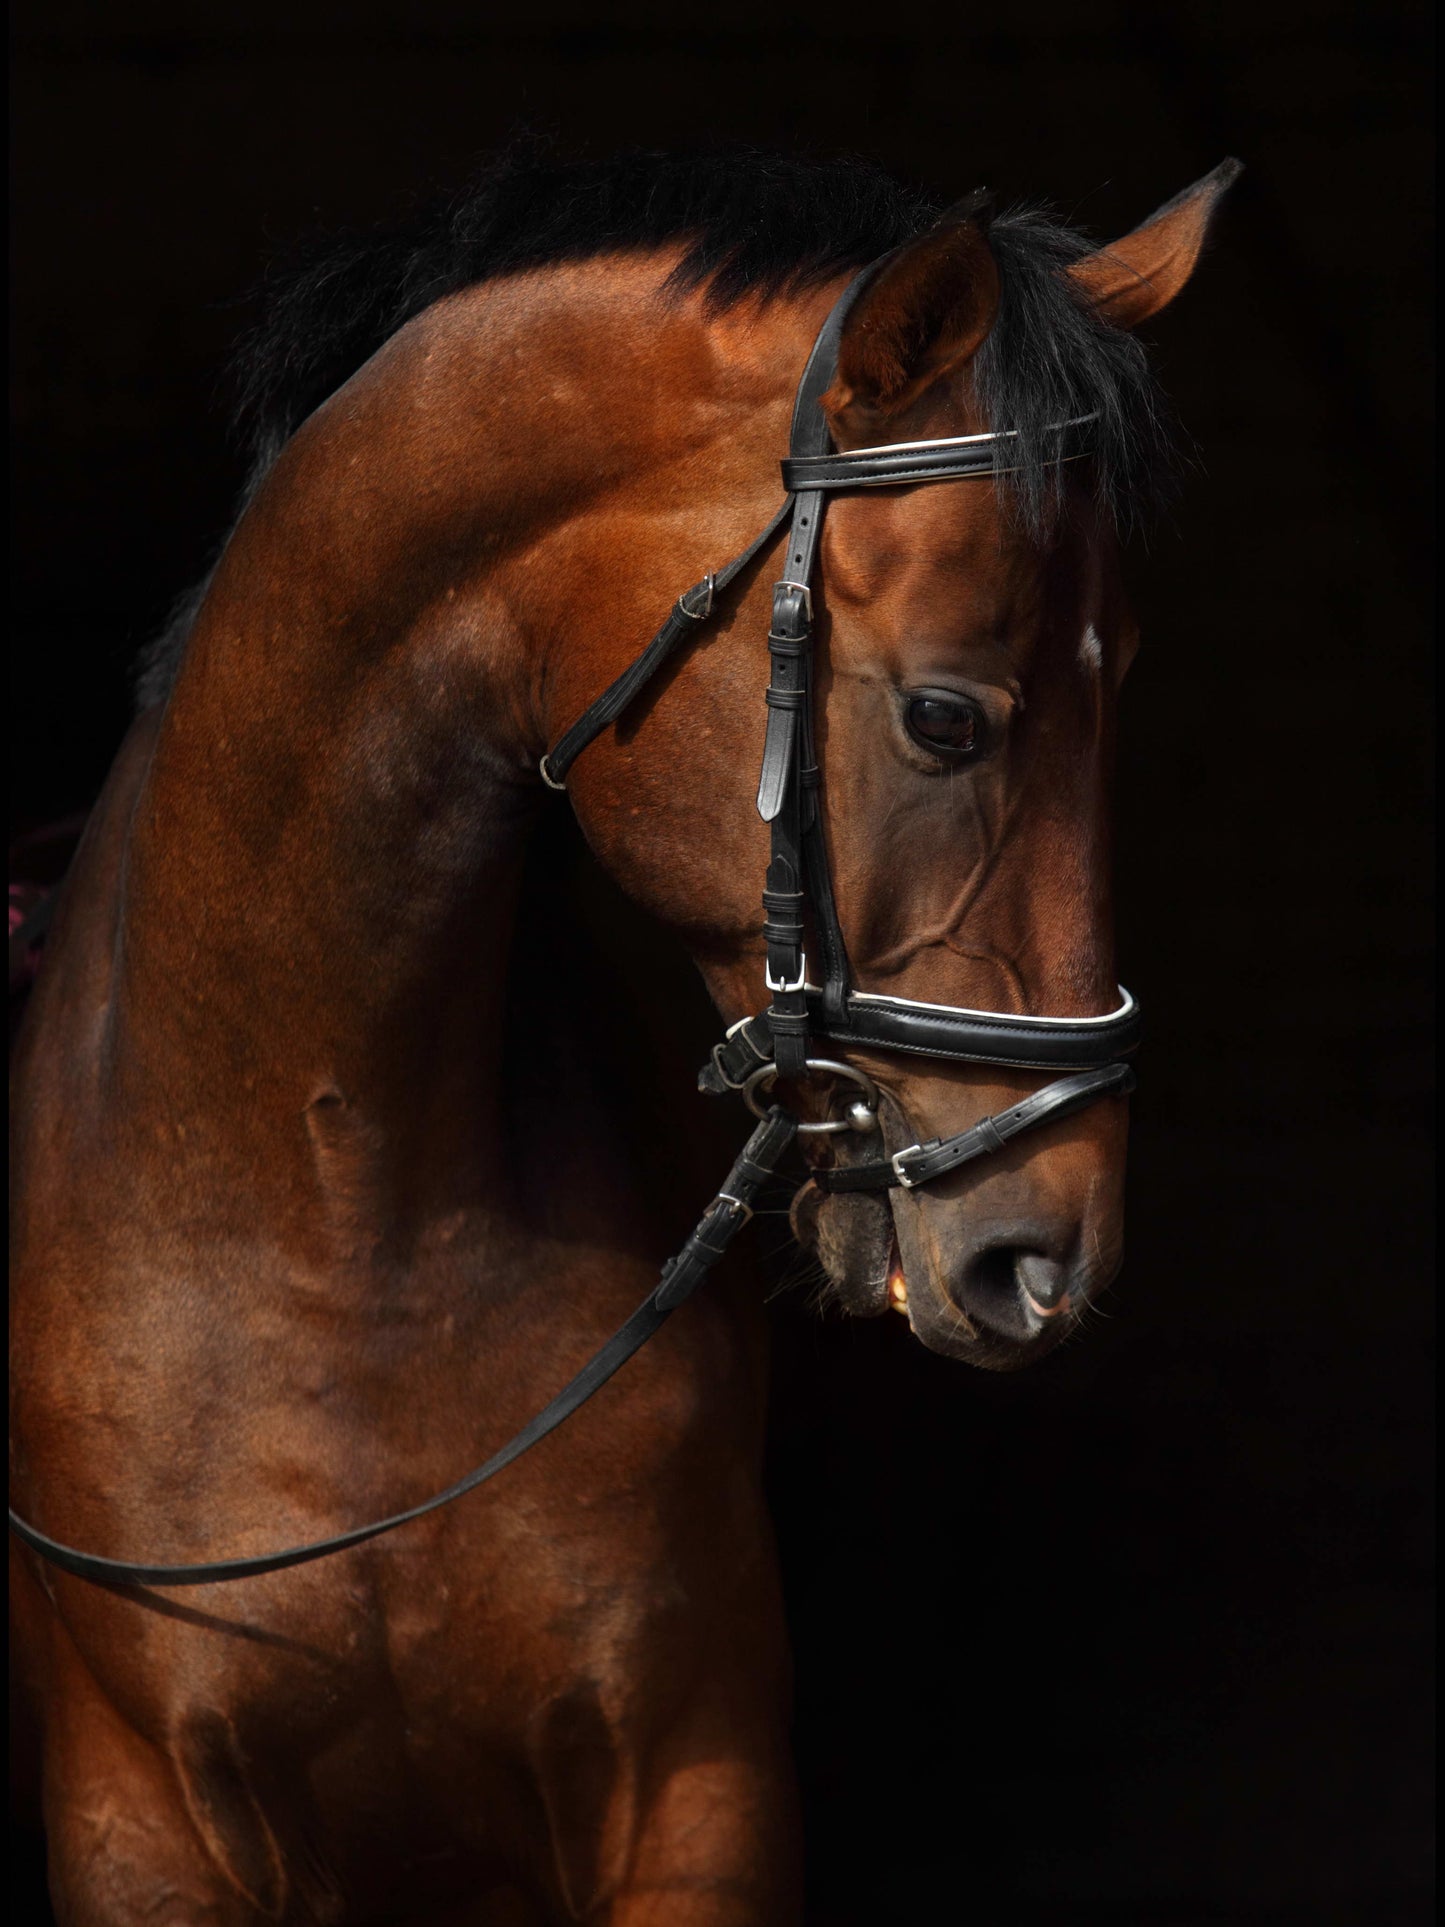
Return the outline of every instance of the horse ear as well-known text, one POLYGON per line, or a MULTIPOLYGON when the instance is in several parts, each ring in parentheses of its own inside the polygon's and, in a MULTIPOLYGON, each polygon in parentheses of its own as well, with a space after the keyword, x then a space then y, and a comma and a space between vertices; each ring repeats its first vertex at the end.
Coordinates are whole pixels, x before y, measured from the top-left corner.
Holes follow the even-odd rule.
POLYGON ((1158 210, 1151 218, 1125 237, 1081 259, 1067 271, 1103 318, 1123 330, 1133 329, 1151 318, 1169 304, 1189 280, 1197 264, 1219 202, 1243 170, 1239 160, 1228 159, 1158 210))
POLYGON ((934 227, 893 253, 858 299, 848 317, 839 347, 835 380, 821 402, 832 420, 853 411, 886 416, 896 414, 933 382, 973 355, 989 332, 999 303, 999 274, 984 231, 991 198, 981 191, 947 212, 934 227))

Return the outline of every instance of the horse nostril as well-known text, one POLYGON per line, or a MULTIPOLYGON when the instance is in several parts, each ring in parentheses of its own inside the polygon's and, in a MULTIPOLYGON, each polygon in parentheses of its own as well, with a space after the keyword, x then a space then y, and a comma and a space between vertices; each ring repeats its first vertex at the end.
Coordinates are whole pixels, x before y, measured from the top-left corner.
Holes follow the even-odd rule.
POLYGON ((961 1308, 992 1330, 1025 1342, 1038 1334, 1041 1322, 1061 1316, 1069 1301, 1070 1267, 1035 1247, 1018 1244, 989 1245, 972 1256, 958 1285, 961 1308))
POLYGON ((1065 1266, 1039 1252, 1024 1250, 1013 1253, 1013 1272, 1016 1282, 1037 1310, 1048 1313, 1058 1309, 1068 1292, 1069 1274, 1065 1266))

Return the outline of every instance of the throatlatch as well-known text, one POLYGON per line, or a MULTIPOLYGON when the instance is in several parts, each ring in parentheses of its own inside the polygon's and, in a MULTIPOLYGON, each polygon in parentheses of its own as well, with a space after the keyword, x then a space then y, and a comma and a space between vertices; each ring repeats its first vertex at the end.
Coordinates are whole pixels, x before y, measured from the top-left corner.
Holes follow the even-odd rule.
MULTIPOLYGON (((798 1132, 877 1132, 876 1089, 863 1070, 822 1051, 819 1042, 965 1062, 1060 1070, 1070 1073, 966 1131, 906 1148, 890 1157, 815 1173, 814 1181, 830 1192, 912 1189, 939 1179, 1031 1130, 1134 1087, 1134 1073, 1119 1059, 1138 1045, 1139 1008, 1126 991, 1114 1013, 1087 1019, 1018 1016, 922 1003, 853 989, 824 840, 814 728, 812 587, 826 500, 839 489, 902 487, 1008 472, 1017 436, 1008 431, 835 453, 820 399, 832 382, 845 318, 881 261, 857 276, 834 306, 810 353, 795 403, 782 506, 746 550, 684 593, 644 651, 540 760, 542 780, 560 790, 577 756, 626 710, 685 639, 714 614, 718 597, 788 522, 788 538, 768 636, 771 670, 757 807, 772 836, 763 900, 768 1008, 732 1026, 698 1076, 704 1093, 738 1092, 761 1120, 695 1230, 643 1304, 535 1418, 479 1467, 423 1503, 332 1537, 264 1555, 190 1564, 142 1564, 87 1554, 49 1537, 10 1510, 11 1531, 50 1563, 82 1578, 111 1585, 192 1586, 260 1576, 354 1547, 433 1512, 494 1477, 584 1404, 701 1284, 751 1214, 758 1192, 798 1132), (775 1082, 815 1076, 852 1083, 859 1093, 844 1118, 805 1123, 764 1098, 775 1082), (810 920, 823 982, 810 981, 806 948, 810 920)), ((1064 462, 1087 454, 1088 417, 1057 425, 1052 460, 1064 462)))

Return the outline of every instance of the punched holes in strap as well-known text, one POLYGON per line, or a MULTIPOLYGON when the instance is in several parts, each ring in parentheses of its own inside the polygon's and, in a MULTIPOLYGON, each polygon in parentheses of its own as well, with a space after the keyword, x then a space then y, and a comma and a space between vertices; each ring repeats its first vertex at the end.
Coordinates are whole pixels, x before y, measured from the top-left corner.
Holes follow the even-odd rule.
POLYGON ((1131 1067, 1118 1062, 1059 1079, 1007 1109, 983 1119, 962 1133, 913 1145, 887 1159, 817 1172, 814 1177, 820 1189, 832 1192, 874 1191, 897 1188, 914 1189, 951 1173, 978 1158, 1001 1151, 1009 1141, 1025 1133, 1078 1112, 1104 1097, 1127 1095, 1136 1085, 1131 1067))

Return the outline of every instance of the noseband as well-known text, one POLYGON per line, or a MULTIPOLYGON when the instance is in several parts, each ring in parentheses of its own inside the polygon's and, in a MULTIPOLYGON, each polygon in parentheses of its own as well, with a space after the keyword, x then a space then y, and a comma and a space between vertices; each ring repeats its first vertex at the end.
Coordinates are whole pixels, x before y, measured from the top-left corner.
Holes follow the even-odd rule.
MULTIPOLYGON (((1140 1010, 1125 990, 1116 1011, 1090 1019, 1021 1016, 919 1002, 855 989, 836 908, 822 825, 814 724, 812 587, 826 502, 837 490, 914 485, 1010 473, 1019 438, 1013 430, 834 453, 821 399, 833 380, 844 322, 880 262, 857 276, 833 307, 811 351, 796 398, 781 508, 746 550, 684 593, 645 650, 540 760, 541 778, 560 791, 577 756, 624 712, 683 641, 713 616, 719 596, 788 522, 783 578, 775 586, 769 638, 771 674, 757 807, 772 836, 763 896, 768 1008, 732 1026, 698 1076, 705 1094, 739 1093, 760 1121, 697 1227, 642 1305, 537 1416, 479 1468, 422 1503, 342 1534, 264 1555, 188 1564, 141 1564, 88 1554, 51 1538, 9 1510, 10 1529, 28 1546, 67 1572, 102 1584, 188 1586, 259 1576, 352 1548, 437 1510, 484 1483, 562 1423, 632 1357, 704 1280, 752 1213, 757 1196, 797 1133, 878 1131, 877 1090, 865 1072, 814 1044, 899 1053, 952 1063, 980 1063, 1066 1073, 1025 1099, 956 1135, 911 1146, 889 1157, 815 1172, 813 1183, 834 1193, 916 1188, 943 1177, 1023 1134, 1135 1086, 1132 1070, 1119 1059, 1137 1047, 1140 1010), (801 1082, 811 1077, 849 1083, 856 1093, 844 1118, 807 1122, 765 1099, 776 1081, 801 1082), (809 913, 823 979, 812 983, 804 947, 809 913)), ((1055 426, 1045 460, 1062 463, 1087 455, 1089 416, 1055 426)))

